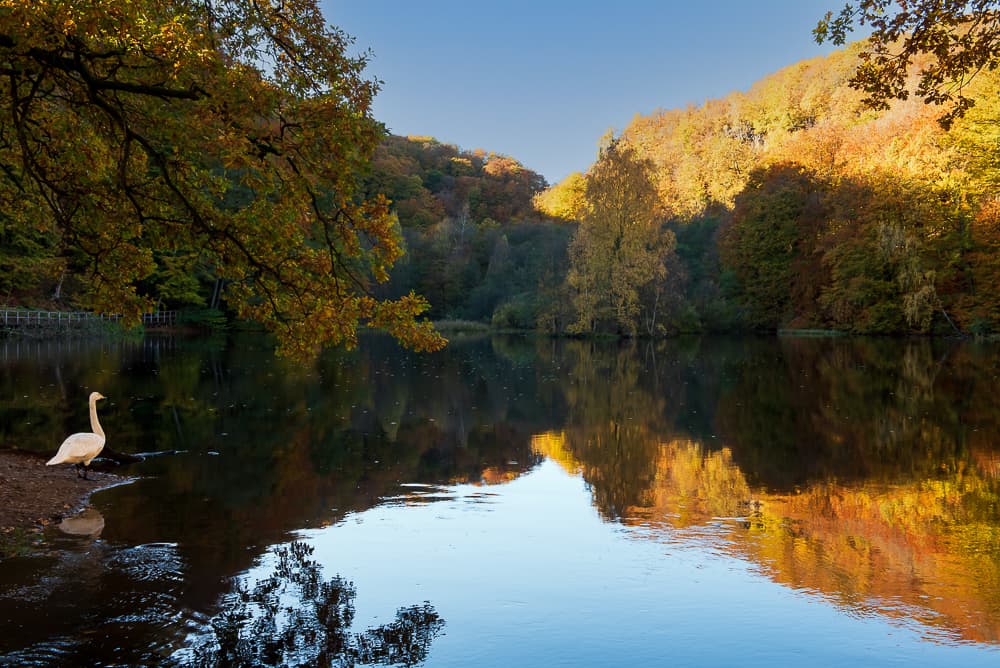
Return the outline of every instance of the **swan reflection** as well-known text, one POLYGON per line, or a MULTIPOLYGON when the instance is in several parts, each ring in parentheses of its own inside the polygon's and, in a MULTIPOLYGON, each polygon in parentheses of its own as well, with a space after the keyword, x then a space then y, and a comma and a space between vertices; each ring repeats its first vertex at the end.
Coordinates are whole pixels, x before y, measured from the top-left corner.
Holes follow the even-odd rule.
POLYGON ((63 519, 58 526, 59 530, 66 534, 80 536, 96 538, 101 534, 105 526, 105 518, 99 511, 94 508, 90 507, 76 515, 63 519))

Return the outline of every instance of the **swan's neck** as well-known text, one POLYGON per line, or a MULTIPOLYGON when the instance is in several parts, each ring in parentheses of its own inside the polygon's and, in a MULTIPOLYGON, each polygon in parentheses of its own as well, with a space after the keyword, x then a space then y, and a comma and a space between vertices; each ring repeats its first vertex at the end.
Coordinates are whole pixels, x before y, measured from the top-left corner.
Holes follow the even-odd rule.
POLYGON ((105 438, 105 434, 98 420, 96 405, 96 399, 90 401, 90 419, 92 431, 103 438, 105 438))

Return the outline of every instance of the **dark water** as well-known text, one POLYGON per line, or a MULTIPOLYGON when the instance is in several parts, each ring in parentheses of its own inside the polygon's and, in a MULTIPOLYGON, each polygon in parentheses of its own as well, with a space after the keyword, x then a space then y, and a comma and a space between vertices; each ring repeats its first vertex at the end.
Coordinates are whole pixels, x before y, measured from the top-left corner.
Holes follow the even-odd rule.
POLYGON ((331 352, 307 367, 277 360, 259 339, 243 338, 228 345, 153 339, 137 344, 0 342, 0 445, 49 453, 87 422, 85 395, 95 389, 111 398, 99 410, 111 447, 124 452, 182 451, 128 467, 141 480, 95 494, 89 513, 62 528, 47 528, 47 543, 33 554, 0 562, 0 665, 427 665, 431 666, 890 665, 999 665, 1000 648, 1000 347, 951 342, 823 339, 710 339, 629 345, 505 338, 458 340, 439 355, 405 354, 386 338, 366 338, 358 352, 331 352))

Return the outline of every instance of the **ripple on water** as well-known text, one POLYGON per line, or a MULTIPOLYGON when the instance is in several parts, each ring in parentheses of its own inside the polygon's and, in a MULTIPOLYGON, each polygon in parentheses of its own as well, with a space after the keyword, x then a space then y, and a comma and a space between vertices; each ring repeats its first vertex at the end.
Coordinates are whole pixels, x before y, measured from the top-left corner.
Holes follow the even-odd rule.
POLYGON ((25 649, 0 656, 0 666, 22 666, 27 667, 73 665, 77 657, 78 643, 61 638, 52 640, 41 646, 32 646, 25 649))
POLYGON ((177 553, 177 545, 173 543, 150 543, 116 551, 106 560, 106 566, 120 571, 134 581, 181 582, 183 578, 183 562, 177 553))
POLYGON ((425 484, 407 483, 399 486, 404 489, 401 494, 385 496, 380 498, 380 505, 393 506, 420 505, 428 505, 441 502, 457 502, 461 504, 487 504, 494 503, 498 497, 497 493, 479 491, 479 487, 467 492, 459 488, 425 484))
POLYGON ((89 665, 93 656, 112 657, 121 665, 159 665, 175 648, 176 642, 198 624, 192 613, 178 602, 183 583, 184 563, 173 543, 159 543, 122 547, 100 542, 92 542, 46 555, 47 566, 38 578, 0 594, 0 604, 7 612, 10 603, 16 603, 16 608, 3 623, 4 633, 18 633, 22 646, 7 654, 0 653, 0 666, 52 666, 89 665), (49 629, 45 635, 36 634, 42 618, 49 629), (134 642, 145 637, 149 642, 134 642))

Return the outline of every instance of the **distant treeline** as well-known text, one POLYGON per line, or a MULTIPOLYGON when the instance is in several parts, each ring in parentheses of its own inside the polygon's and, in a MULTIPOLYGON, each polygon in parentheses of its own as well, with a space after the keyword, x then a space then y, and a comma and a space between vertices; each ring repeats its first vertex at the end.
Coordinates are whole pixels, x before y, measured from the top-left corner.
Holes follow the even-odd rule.
POLYGON ((462 318, 557 333, 608 333, 658 336, 681 332, 816 329, 875 334, 936 333, 991 334, 1000 329, 1000 195, 1000 158, 1000 76, 983 72, 966 91, 977 104, 946 130, 938 122, 942 110, 917 100, 895 103, 888 111, 872 112, 848 83, 857 62, 857 45, 831 55, 793 65, 740 92, 702 105, 638 116, 617 136, 604 137, 594 166, 544 191, 542 178, 508 157, 461 151, 430 139, 391 137, 378 150, 368 188, 385 193, 395 202, 409 254, 393 273, 389 289, 397 294, 413 289, 431 299, 434 318, 462 318))

